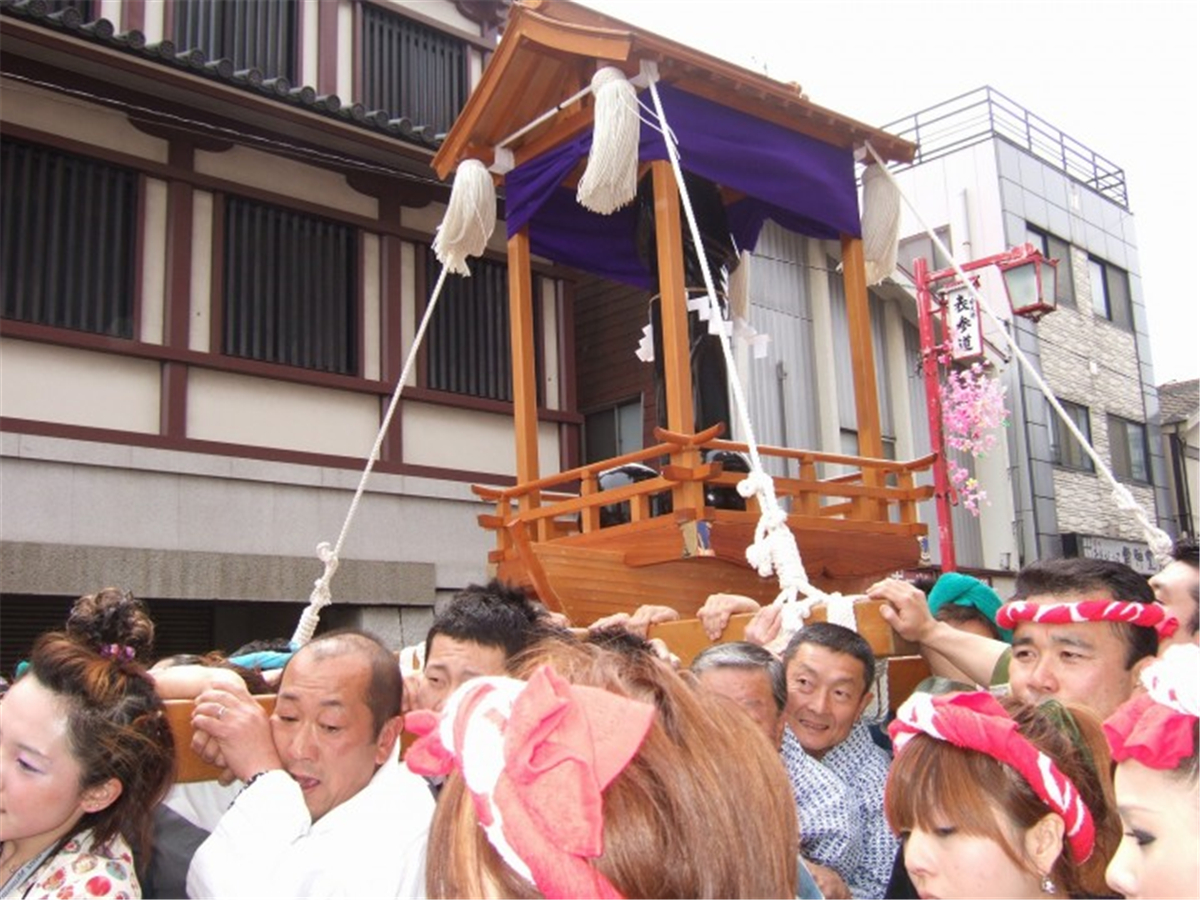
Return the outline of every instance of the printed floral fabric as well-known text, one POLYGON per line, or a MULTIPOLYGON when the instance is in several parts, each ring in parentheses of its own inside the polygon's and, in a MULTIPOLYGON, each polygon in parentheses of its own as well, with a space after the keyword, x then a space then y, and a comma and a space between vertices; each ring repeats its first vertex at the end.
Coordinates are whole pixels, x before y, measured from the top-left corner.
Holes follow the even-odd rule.
POLYGON ((899 846, 899 840, 892 832, 883 813, 884 789, 891 760, 890 755, 873 741, 866 726, 860 722, 854 726, 846 740, 829 750, 821 760, 822 764, 840 778, 857 798, 856 821, 860 823, 862 838, 862 853, 859 864, 847 882, 853 896, 857 898, 884 896, 899 846))
POLYGON ((835 870, 848 884, 859 864, 862 853, 862 831, 857 798, 843 781, 806 753, 790 728, 785 728, 781 749, 781 756, 791 784, 800 826, 800 854, 806 859, 835 870))
POLYGON ((94 846, 91 831, 86 831, 68 842, 10 895, 35 900, 87 900, 91 898, 110 898, 114 900, 128 900, 142 897, 141 888, 134 870, 132 853, 126 841, 120 835, 103 847, 94 846))

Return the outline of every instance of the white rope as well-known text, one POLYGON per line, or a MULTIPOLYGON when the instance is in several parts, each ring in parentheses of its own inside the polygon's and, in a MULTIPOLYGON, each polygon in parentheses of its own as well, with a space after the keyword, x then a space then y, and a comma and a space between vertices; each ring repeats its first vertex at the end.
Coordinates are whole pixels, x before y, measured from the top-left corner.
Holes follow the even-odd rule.
POLYGON ((444 267, 441 271, 412 344, 401 374, 397 382, 363 472, 339 534, 334 546, 325 541, 318 544, 316 552, 324 567, 323 573, 315 582, 306 608, 291 640, 292 647, 297 649, 311 640, 319 619, 320 610, 333 601, 329 585, 339 565, 339 556, 365 490, 366 485, 382 447, 405 385, 417 358, 418 352, 442 291, 449 270, 444 267))
MULTIPOLYGON (((775 574, 781 587, 774 604, 791 604, 804 595, 810 599, 797 610, 802 617, 816 602, 824 600, 826 595, 809 582, 795 539, 787 523, 787 514, 780 506, 774 490, 773 479, 763 468, 749 415, 744 390, 738 377, 727 328, 719 327, 718 332, 737 412, 749 454, 751 471, 736 487, 744 498, 757 497, 760 509, 760 518, 755 531, 755 539, 746 552, 747 561, 763 578, 775 574)), ((674 135, 668 124, 656 86, 657 79, 651 78, 648 85, 662 130, 668 155, 677 183, 690 234, 700 262, 709 304, 711 327, 723 321, 702 239, 684 179, 674 135)))
POLYGON ((1145 510, 1136 500, 1126 486, 1120 483, 1064 410, 1054 393, 1031 362, 1008 334, 1005 320, 1000 317, 975 287, 947 247, 925 221, 870 143, 866 142, 864 146, 895 187, 898 193, 938 249, 947 259, 965 287, 983 310, 997 326, 1011 352, 1039 388, 1066 427, 1092 461, 1112 490, 1112 496, 1118 509, 1132 514, 1140 525, 1147 543, 1161 566, 1171 561, 1172 539, 1154 524, 1145 510))

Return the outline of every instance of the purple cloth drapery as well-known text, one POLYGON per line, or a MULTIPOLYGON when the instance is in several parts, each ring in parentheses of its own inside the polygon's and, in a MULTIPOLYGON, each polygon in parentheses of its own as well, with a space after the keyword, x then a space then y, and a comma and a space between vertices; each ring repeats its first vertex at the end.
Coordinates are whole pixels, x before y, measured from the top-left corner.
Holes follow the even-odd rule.
MULTIPOLYGON (((747 195, 726 209, 730 230, 739 248, 752 249, 767 218, 797 233, 824 239, 861 235, 852 151, 839 148, 661 83, 658 88, 667 122, 677 138, 683 169, 747 195)), ((528 224, 532 253, 614 280, 652 289, 651 274, 638 256, 636 241, 637 213, 632 205, 605 217, 578 206, 573 189, 560 187, 564 178, 589 151, 593 134, 589 131, 512 170, 506 177, 507 228, 510 237, 528 224)), ((664 139, 643 117, 638 158, 643 161, 668 159, 664 139)))

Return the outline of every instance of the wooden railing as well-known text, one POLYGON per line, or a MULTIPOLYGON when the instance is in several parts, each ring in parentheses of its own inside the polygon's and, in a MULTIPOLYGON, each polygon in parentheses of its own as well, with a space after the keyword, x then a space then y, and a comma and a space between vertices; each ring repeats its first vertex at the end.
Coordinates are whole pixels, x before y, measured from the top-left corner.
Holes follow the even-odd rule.
MULTIPOLYGON (((681 485, 701 484, 701 498, 705 486, 735 487, 746 474, 724 470, 720 462, 700 463, 699 451, 706 449, 748 452, 745 444, 718 438, 723 425, 692 435, 655 430, 658 444, 628 454, 574 468, 530 482, 502 489, 474 484, 473 491, 483 500, 495 503, 495 512, 478 516, 480 526, 497 532, 498 546, 491 556, 493 562, 502 559, 515 541, 541 542, 576 534, 590 534, 600 530, 600 508, 619 503, 629 504, 629 523, 634 524, 652 519, 651 498, 670 492, 673 502, 671 517, 680 522, 702 517, 701 504, 679 503, 681 485), (631 463, 647 463, 667 456, 671 461, 653 478, 601 491, 599 477, 606 470, 631 463)), ((905 524, 917 523, 917 503, 933 496, 933 486, 916 486, 915 475, 930 468, 937 456, 933 454, 908 462, 759 445, 759 457, 789 460, 798 468, 798 477, 774 477, 775 492, 795 523, 799 518, 905 524), (857 471, 819 479, 816 468, 821 464, 853 467, 857 471)), ((746 500, 746 512, 759 513, 756 499, 746 500)))

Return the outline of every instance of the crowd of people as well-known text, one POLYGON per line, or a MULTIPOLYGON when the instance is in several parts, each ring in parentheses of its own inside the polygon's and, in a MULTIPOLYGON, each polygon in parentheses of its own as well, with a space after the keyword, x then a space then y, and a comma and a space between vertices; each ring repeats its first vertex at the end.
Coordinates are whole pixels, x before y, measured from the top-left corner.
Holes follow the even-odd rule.
POLYGON ((781 636, 779 609, 730 595, 712 595, 698 615, 714 644, 685 665, 647 635, 647 625, 673 616, 659 605, 576 630, 516 588, 496 581, 466 589, 439 607, 422 647, 399 650, 354 629, 322 633, 303 646, 257 645, 230 654, 154 660, 154 626, 143 604, 115 588, 79 598, 62 629, 37 639, 0 702, 0 898, 201 897, 1197 897, 1200 893, 1200 737, 1200 622, 1196 544, 1179 542, 1173 563, 1148 580, 1122 564, 1080 559, 1044 560, 1022 569, 1007 603, 980 581, 953 572, 926 586, 888 578, 867 590, 897 633, 918 645, 933 674, 890 717, 872 715, 878 661, 864 637, 840 625, 816 622, 781 636), (223 773, 212 781, 174 784, 178 755, 164 702, 191 702, 191 750, 223 773), (745 640, 722 642, 731 614, 754 612, 745 640))

